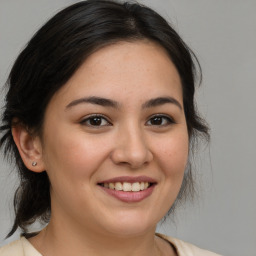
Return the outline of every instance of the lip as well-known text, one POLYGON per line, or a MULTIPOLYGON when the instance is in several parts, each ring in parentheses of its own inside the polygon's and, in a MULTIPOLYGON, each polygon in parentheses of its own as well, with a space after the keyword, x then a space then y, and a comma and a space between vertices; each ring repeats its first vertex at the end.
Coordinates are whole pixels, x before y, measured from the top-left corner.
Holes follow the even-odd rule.
POLYGON ((146 176, 139 176, 135 177, 129 176, 120 176, 122 177, 117 177, 99 182, 98 184, 99 188, 109 195, 123 202, 130 203, 134 203, 142 201, 151 195, 157 183, 156 180, 146 176), (114 183, 117 182, 127 182, 131 183, 140 182, 148 182, 152 184, 146 189, 141 191, 136 192, 128 191, 130 192, 111 189, 105 187, 100 185, 100 184, 107 183, 114 183))
POLYGON ((134 183, 137 182, 142 182, 157 183, 156 180, 153 179, 147 176, 134 176, 136 177, 132 176, 119 176, 121 177, 110 178, 112 179, 104 180, 97 183, 99 184, 103 183, 107 183, 124 182, 134 183))
POLYGON ((139 202, 145 199, 151 195, 156 185, 157 184, 152 184, 151 186, 144 190, 136 192, 130 192, 120 191, 112 189, 110 189, 100 186, 99 187, 105 192, 109 195, 123 202, 130 203, 134 203, 139 202))

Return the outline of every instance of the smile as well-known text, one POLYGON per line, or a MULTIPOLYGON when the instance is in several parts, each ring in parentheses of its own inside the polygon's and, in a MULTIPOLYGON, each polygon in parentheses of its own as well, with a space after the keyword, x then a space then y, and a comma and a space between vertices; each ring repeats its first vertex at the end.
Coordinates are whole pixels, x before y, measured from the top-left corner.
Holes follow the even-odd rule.
POLYGON ((127 203, 134 203, 142 201, 151 195, 155 188, 157 184, 156 180, 153 179, 149 177, 144 176, 132 177, 127 176, 123 176, 121 177, 117 177, 112 179, 101 181, 103 182, 98 183, 99 186, 103 191, 105 194, 127 203))
POLYGON ((134 183, 126 182, 117 182, 113 183, 112 182, 108 183, 104 183, 100 184, 102 186, 106 188, 108 188, 114 190, 129 192, 136 192, 146 190, 150 185, 150 183, 148 182, 132 182, 134 183))

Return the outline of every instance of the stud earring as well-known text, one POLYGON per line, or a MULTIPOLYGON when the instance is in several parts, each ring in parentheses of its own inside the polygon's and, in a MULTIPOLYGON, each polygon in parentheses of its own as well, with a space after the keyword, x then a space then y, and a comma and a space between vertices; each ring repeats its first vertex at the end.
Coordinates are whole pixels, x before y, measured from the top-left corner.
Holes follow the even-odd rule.
POLYGON ((35 162, 34 160, 32 163, 32 166, 36 166, 37 164, 36 160, 35 162))

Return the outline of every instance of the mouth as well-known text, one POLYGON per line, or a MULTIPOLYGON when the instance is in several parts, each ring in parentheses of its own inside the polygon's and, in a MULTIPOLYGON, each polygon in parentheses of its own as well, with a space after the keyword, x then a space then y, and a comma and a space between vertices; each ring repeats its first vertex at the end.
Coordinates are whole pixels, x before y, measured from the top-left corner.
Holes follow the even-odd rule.
POLYGON ((129 192, 137 192, 142 191, 147 189, 155 183, 145 182, 132 182, 134 183, 128 182, 113 182, 107 183, 103 182, 105 183, 99 183, 99 185, 105 188, 107 188, 113 190, 129 192))
POLYGON ((143 200, 151 195, 157 183, 156 181, 148 177, 143 176, 137 177, 131 177, 125 176, 127 177, 119 177, 112 179, 100 182, 96 185, 99 185, 104 192, 113 197, 121 201, 130 203, 142 201, 143 200))

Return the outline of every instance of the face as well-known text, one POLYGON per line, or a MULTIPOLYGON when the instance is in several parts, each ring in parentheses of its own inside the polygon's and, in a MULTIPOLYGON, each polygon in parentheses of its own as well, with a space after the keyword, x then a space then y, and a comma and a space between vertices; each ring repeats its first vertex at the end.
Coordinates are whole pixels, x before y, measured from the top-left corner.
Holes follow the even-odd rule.
POLYGON ((134 235, 154 229, 157 223, 166 213, 174 202, 181 186, 188 155, 188 136, 185 116, 183 108, 182 89, 179 74, 163 48, 151 42, 143 41, 139 42, 122 42, 100 49, 89 57, 65 85, 54 95, 46 109, 42 140, 43 156, 43 164, 49 176, 51 185, 52 217, 51 222, 59 222, 64 221, 71 226, 96 232, 104 232, 110 234, 134 235))

